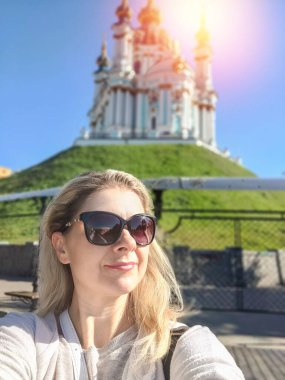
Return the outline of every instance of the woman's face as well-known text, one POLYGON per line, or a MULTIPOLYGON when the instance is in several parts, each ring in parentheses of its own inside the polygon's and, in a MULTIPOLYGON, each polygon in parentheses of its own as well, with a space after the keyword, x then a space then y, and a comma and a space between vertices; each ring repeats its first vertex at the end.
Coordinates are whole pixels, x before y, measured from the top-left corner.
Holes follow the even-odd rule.
MULTIPOLYGON (((122 232, 120 237, 113 245, 103 246, 94 245, 88 242, 85 235, 83 222, 73 223, 66 234, 54 233, 61 235, 54 239, 62 242, 62 255, 59 251, 60 244, 54 244, 59 260, 65 264, 69 263, 70 265, 76 291, 83 291, 87 294, 91 294, 100 297, 117 297, 130 292, 136 287, 143 277, 146 271, 149 251, 149 246, 141 247, 137 245, 134 239, 125 227, 122 232)), ((140 199, 137 194, 129 190, 116 187, 95 192, 88 197, 82 205, 76 217, 82 212, 93 211, 107 211, 118 215, 124 219, 128 219, 135 214, 144 213, 144 209, 140 199)))

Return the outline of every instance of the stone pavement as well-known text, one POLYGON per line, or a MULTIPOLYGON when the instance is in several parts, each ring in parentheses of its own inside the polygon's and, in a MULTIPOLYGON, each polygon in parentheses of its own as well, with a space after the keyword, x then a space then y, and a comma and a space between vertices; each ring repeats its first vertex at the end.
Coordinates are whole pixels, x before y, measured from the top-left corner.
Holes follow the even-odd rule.
POLYGON ((238 365, 243 371, 246 380, 280 380, 285 379, 285 350, 280 349, 264 348, 250 348, 246 346, 227 346, 228 349, 234 357, 238 365))
MULTIPOLYGON (((226 346, 234 357, 237 363, 244 373, 246 380, 285 380, 285 314, 274 314, 243 312, 207 311, 188 311, 183 319, 189 326, 199 324, 208 326, 226 346)), ((18 301, 14 301, 4 295, 4 291, 28 291, 32 290, 32 279, 8 278, 0 278, 0 316, 2 311, 28 311, 30 306, 18 301)))
POLYGON ((184 320, 189 325, 199 324, 208 326, 226 346, 234 357, 237 363, 242 370, 246 380, 285 380, 285 314, 274 314, 243 312, 202 311, 193 311, 186 314, 184 320))
POLYGON ((7 291, 32 291, 32 278, 3 277, 0 277, 0 312, 25 311, 29 311, 30 305, 17 300, 13 300, 9 297, 4 294, 7 291))

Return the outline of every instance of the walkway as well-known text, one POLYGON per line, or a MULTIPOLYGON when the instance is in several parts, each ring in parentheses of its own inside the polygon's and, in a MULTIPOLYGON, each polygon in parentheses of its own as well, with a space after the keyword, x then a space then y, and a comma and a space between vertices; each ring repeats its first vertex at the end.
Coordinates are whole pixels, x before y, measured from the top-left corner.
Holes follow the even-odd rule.
POLYGON ((285 380, 285 315, 279 314, 252 313, 238 312, 204 311, 193 311, 186 315, 185 320, 189 325, 200 324, 208 326, 218 337, 223 342, 234 357, 237 363, 242 370, 246 380, 285 380))

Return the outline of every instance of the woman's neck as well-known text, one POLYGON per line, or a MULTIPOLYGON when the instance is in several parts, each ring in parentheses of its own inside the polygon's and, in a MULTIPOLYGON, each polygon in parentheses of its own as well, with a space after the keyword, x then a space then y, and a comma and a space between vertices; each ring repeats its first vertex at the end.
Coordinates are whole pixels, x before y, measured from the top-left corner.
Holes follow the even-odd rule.
POLYGON ((79 297, 74 291, 72 302, 69 310, 69 314, 83 348, 86 349, 94 345, 98 348, 104 347, 114 337, 125 331, 132 325, 132 321, 128 319, 126 311, 128 300, 128 294, 115 299, 102 300, 86 298, 79 297))

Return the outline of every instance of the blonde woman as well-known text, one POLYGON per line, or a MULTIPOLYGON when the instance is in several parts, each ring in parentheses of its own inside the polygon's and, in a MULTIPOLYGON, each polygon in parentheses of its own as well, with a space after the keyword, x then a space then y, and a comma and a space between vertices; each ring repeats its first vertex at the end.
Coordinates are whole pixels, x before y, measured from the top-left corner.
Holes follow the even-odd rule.
MULTIPOLYGON (((88 379, 109 380, 113 379, 136 380, 162 380, 169 377, 164 358, 169 354, 172 331, 181 326, 177 321, 182 305, 181 295, 172 270, 167 258, 155 240, 156 219, 152 214, 151 198, 142 183, 130 174, 112 170, 85 173, 70 181, 50 204, 44 215, 41 227, 39 272, 40 276, 40 303, 37 313, 9 314, 0 321, 0 379, 88 379)), ((175 380, 198 379, 245 379, 226 349, 206 327, 194 326, 183 333, 176 343, 170 365, 170 379, 175 380)))

